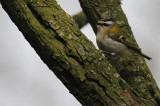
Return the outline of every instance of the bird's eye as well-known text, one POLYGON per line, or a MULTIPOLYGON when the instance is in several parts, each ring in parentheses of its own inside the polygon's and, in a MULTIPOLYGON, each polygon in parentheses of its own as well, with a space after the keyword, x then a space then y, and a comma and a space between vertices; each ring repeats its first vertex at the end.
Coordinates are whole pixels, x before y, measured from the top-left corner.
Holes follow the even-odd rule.
POLYGON ((104 22, 103 26, 109 26, 109 24, 105 23, 104 22))

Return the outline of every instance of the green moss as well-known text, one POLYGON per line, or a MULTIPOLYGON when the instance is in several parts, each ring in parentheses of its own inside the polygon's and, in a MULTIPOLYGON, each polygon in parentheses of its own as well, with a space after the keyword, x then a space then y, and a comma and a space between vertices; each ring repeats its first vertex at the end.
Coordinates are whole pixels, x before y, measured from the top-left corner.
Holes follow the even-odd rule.
MULTIPOLYGON (((127 58, 121 61, 107 60, 99 53, 93 45, 80 31, 77 26, 65 12, 57 5, 55 0, 15 0, 13 3, 8 0, 2 0, 2 4, 5 9, 9 14, 11 18, 22 32, 26 38, 42 59, 48 66, 66 86, 75 97, 84 105, 123 105, 121 104, 131 105, 131 104, 123 91, 127 88, 134 88, 135 96, 140 97, 144 96, 141 100, 148 101, 146 103, 150 102, 150 104, 155 101, 150 101, 151 97, 148 92, 144 95, 144 91, 146 91, 146 85, 145 83, 149 81, 153 84, 155 83, 144 60, 139 59, 139 55, 127 58), (126 79, 126 83, 122 81, 126 79), (139 84, 141 87, 137 88, 139 84), (119 74, 117 72, 120 72, 120 77, 119 74)), ((128 24, 125 16, 120 9, 119 0, 112 0, 108 1, 100 0, 96 1, 86 0, 80 0, 82 6, 91 24, 94 28, 96 33, 96 30, 94 22, 102 18, 102 14, 105 18, 114 17, 118 21, 122 23, 123 28, 122 28, 125 33, 125 35, 131 37, 131 41, 133 38, 132 33, 128 24)))

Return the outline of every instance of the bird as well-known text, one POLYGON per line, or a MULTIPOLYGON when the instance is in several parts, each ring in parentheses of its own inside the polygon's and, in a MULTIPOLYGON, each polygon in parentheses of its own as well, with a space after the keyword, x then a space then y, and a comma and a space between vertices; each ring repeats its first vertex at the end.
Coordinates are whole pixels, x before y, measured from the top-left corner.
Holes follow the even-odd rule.
POLYGON ((135 44, 130 41, 129 40, 124 34, 122 30, 121 30, 119 25, 112 19, 103 19, 96 22, 97 30, 96 39, 97 45, 101 52, 106 56, 114 59, 115 58, 119 58, 123 56, 132 55, 134 53, 136 53, 149 60, 153 59, 152 58, 143 53, 142 52, 140 48, 137 48, 135 44))

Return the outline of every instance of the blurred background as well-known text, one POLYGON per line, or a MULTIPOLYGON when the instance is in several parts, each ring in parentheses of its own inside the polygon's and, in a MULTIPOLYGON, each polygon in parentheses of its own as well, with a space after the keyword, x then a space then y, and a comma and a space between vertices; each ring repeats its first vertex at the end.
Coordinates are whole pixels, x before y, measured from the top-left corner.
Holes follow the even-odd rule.
MULTIPOLYGON (((65 106, 81 106, 81 104, 75 99, 58 79, 48 68, 40 59, 39 57, 29 44, 24 38, 15 25, 11 21, 6 13, 0 5, 0 106, 65 106)), ((160 76, 159 78, 160 72, 160 43, 159 38, 160 40, 160 31, 159 27, 160 23, 159 18, 160 20, 160 1, 158 0, 150 1, 152 0, 124 0, 122 6, 125 13, 127 17, 133 32, 138 43, 143 52, 152 57, 152 60, 147 62, 156 81, 160 88, 160 76)), ((78 0, 56 0, 64 10, 71 15, 75 14, 81 10, 78 0)), ((90 25, 87 25, 81 29, 84 34, 92 41, 95 43, 95 35, 91 29, 90 25)))

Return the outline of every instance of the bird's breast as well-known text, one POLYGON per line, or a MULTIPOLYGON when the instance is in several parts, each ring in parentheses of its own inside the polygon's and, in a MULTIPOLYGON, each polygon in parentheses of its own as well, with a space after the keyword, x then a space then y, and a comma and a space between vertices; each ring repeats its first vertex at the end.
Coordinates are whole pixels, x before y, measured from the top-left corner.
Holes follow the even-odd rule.
POLYGON ((97 44, 100 50, 103 50, 108 52, 112 52, 116 53, 121 54, 125 51, 129 49, 123 44, 119 42, 113 40, 107 36, 105 35, 106 36, 101 37, 103 36, 97 36, 96 41, 97 39, 97 44))

